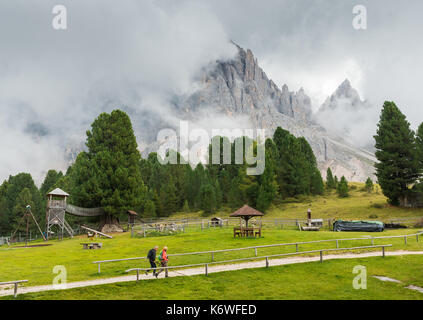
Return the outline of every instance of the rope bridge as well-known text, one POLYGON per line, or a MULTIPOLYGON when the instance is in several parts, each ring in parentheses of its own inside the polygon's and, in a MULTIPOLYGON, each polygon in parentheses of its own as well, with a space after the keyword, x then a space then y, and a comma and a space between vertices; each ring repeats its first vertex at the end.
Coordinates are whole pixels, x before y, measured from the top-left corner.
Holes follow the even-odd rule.
POLYGON ((66 206, 66 213, 76 216, 85 217, 92 217, 104 215, 104 211, 103 208, 83 208, 68 204, 66 206))

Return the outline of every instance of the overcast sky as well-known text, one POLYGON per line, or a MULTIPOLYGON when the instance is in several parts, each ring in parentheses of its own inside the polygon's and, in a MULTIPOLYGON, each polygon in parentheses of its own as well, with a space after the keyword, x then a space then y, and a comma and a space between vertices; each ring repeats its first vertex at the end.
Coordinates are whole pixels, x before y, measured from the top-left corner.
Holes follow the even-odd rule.
MULTIPOLYGON (((65 169, 64 150, 67 145, 81 145, 91 122, 102 111, 108 111, 123 104, 136 111, 148 109, 168 118, 167 99, 173 93, 188 93, 192 91, 192 78, 200 68, 218 59, 229 59, 236 53, 229 40, 252 50, 266 74, 280 86, 286 83, 293 92, 303 88, 311 96, 315 110, 330 95, 345 78, 349 78, 363 99, 368 99, 375 109, 368 117, 372 119, 377 115, 384 100, 395 100, 415 128, 423 119, 421 79, 423 67, 422 18, 423 2, 410 0, 403 4, 399 1, 275 0, 181 0, 175 1, 141 0, 70 0, 52 1, 2 0, 0 6, 0 181, 17 172, 31 172, 38 183, 49 168, 65 169), (52 26, 52 7, 61 3, 67 7, 67 30, 54 30, 52 26), (367 7, 367 30, 356 30, 352 27, 353 7, 359 3, 367 7)), ((373 134, 371 126, 365 125, 369 136, 373 134)))

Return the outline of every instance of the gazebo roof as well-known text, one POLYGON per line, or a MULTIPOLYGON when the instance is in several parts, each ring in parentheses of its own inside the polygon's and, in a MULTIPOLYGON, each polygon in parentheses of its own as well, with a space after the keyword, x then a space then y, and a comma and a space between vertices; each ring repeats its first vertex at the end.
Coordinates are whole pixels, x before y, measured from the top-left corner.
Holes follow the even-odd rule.
POLYGON ((265 215, 263 213, 247 205, 245 205, 239 209, 228 216, 233 217, 246 217, 261 216, 265 215))
POLYGON ((56 196, 69 197, 70 195, 64 191, 59 188, 57 188, 47 194, 48 195, 56 196))
POLYGON ((126 211, 131 215, 133 215, 137 216, 138 214, 134 211, 130 210, 126 211))

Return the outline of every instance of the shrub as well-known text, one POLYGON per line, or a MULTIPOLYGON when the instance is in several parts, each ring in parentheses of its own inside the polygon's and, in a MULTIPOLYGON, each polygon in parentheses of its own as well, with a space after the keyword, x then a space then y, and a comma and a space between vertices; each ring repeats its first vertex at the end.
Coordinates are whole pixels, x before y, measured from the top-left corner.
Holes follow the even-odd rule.
POLYGON ((423 228, 423 218, 413 226, 416 228, 423 228))

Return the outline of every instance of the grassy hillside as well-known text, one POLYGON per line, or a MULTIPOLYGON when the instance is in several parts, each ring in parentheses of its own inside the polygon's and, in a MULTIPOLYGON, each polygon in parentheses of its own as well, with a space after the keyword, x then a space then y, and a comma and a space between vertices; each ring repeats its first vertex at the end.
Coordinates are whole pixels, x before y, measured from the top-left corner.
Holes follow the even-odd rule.
MULTIPOLYGON (((404 288, 411 284, 423 287, 423 280, 420 275, 423 256, 403 256, 401 257, 379 257, 356 259, 324 261, 324 263, 314 262, 292 265, 216 273, 208 276, 179 277, 164 279, 143 280, 138 283, 132 282, 66 290, 27 294, 18 296, 18 299, 134 299, 239 299, 243 300, 254 299, 347 299, 386 299, 404 299, 423 300, 423 293, 404 288), (355 276, 352 272, 355 265, 361 265, 367 267, 367 289, 355 290, 351 284, 355 276), (400 280, 402 284, 381 281, 372 277, 374 275, 384 275, 400 280)), ((11 296, 3 299, 13 299, 11 296)))
MULTIPOLYGON (((387 203, 386 198, 382 193, 379 186, 375 186, 375 191, 371 193, 363 191, 364 183, 349 183, 350 191, 350 196, 346 198, 339 198, 334 190, 321 196, 303 196, 296 198, 287 199, 271 207, 266 214, 264 218, 274 218, 305 219, 307 216, 307 209, 311 208, 313 218, 350 219, 382 219, 412 217, 423 217, 423 209, 414 209, 393 207, 387 203)), ((200 217, 202 212, 185 213, 181 212, 172 216, 172 218, 191 217, 200 217)), ((225 208, 214 214, 214 216, 228 216, 232 210, 225 208)))

